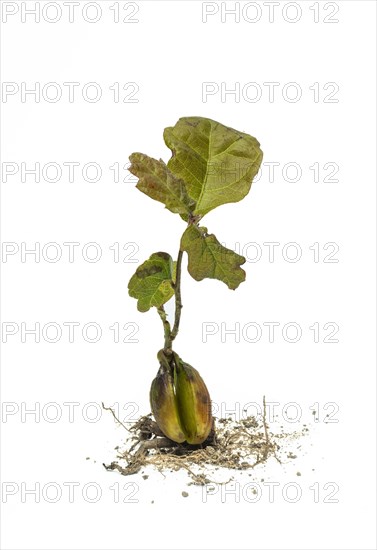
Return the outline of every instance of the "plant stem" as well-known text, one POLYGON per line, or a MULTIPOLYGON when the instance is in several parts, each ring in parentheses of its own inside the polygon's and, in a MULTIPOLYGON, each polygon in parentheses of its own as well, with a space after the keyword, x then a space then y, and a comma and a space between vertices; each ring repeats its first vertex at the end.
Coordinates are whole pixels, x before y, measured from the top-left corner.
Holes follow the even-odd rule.
POLYGON ((174 325, 170 335, 171 343, 175 339, 178 333, 181 313, 182 306, 181 293, 181 268, 183 255, 183 251, 180 249, 178 254, 176 270, 175 293, 175 316, 174 325))
POLYGON ((167 316, 164 308, 162 304, 157 310, 160 317, 163 323, 165 340, 164 344, 164 348, 166 349, 170 349, 172 345, 171 333, 171 329, 169 321, 167 320, 167 316))
POLYGON ((170 324, 167 319, 167 315, 163 305, 156 309, 163 323, 165 340, 164 345, 164 350, 169 351, 169 354, 171 354, 173 341, 176 337, 178 333, 182 306, 181 297, 181 267, 183 255, 183 251, 179 250, 177 261, 176 270, 176 278, 174 286, 175 294, 174 293, 175 301, 175 317, 173 329, 172 330, 170 324))

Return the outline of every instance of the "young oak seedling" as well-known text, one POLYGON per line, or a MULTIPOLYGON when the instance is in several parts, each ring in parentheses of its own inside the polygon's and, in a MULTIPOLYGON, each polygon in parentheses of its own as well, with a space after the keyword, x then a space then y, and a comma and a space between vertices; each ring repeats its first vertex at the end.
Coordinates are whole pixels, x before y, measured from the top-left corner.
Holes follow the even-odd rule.
POLYGON ((163 324, 165 341, 164 346, 157 354, 160 367, 150 389, 150 399, 152 412, 161 431, 172 440, 179 443, 201 444, 208 438, 213 424, 209 392, 198 371, 183 361, 173 349, 173 343, 178 333, 182 308, 181 287, 181 270, 183 254, 187 252, 189 273, 197 282, 207 278, 218 279, 234 290, 245 280, 246 273, 240 266, 246 262, 245 258, 222 246, 215 236, 207 232, 207 228, 199 224, 204 215, 222 204, 240 201, 249 193, 252 181, 259 169, 263 155, 258 142, 254 137, 225 126, 210 119, 199 117, 183 117, 174 126, 164 129, 164 141, 173 153, 167 164, 141 153, 133 153, 130 157, 129 171, 138 177, 137 188, 153 199, 163 203, 168 210, 180 216, 186 225, 180 241, 178 256, 175 262, 167 252, 156 252, 138 268, 128 283, 129 295, 137 299, 138 311, 145 312, 155 306, 163 324), (164 305, 173 296, 175 300, 175 313, 173 327, 168 320, 164 305))

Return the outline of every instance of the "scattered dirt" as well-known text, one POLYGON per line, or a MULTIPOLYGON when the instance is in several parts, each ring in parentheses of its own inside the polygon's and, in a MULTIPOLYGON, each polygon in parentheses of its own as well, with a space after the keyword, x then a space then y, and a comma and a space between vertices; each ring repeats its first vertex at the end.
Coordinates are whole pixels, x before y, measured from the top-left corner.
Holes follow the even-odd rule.
MULTIPOLYGON (((117 454, 116 459, 108 465, 102 464, 109 471, 116 470, 123 475, 133 475, 148 466, 152 466, 160 472, 186 470, 192 481, 188 484, 202 485, 212 483, 226 483, 230 480, 220 482, 212 478, 219 469, 227 469, 231 475, 232 470, 250 470, 259 464, 264 463, 271 459, 277 460, 280 464, 283 460, 297 458, 290 452, 284 452, 283 444, 285 440, 292 440, 307 434, 308 430, 306 424, 300 432, 272 434, 266 421, 265 406, 264 400, 264 414, 261 420, 251 417, 239 420, 231 418, 215 418, 213 430, 206 441, 200 445, 178 444, 165 437, 153 420, 151 414, 141 417, 129 429, 117 419, 112 409, 103 408, 110 411, 118 422, 129 431, 129 436, 122 447, 116 446, 117 454)), ((189 495, 181 493, 185 497, 189 495)), ((148 475, 142 478, 147 479, 148 475)))

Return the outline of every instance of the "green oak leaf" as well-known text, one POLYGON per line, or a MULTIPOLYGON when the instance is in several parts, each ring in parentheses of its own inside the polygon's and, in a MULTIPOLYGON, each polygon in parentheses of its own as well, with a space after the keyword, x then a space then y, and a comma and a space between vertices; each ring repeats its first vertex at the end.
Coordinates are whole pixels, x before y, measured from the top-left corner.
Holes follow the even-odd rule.
POLYGON ((131 278, 128 285, 129 295, 137 299, 138 301, 137 307, 139 311, 144 312, 148 311, 152 306, 159 307, 168 301, 174 294, 173 284, 175 277, 175 264, 170 255, 164 252, 158 252, 151 255, 150 258, 137 268, 136 272, 131 278))
POLYGON ((195 206, 195 201, 188 195, 185 183, 171 172, 162 160, 159 161, 141 153, 132 153, 129 158, 131 163, 129 170, 133 175, 137 176, 139 180, 136 186, 138 189, 153 199, 165 204, 166 208, 175 213, 181 214, 186 217, 191 213, 195 206))
POLYGON ((175 126, 166 128, 164 132, 164 138, 166 145, 172 150, 173 156, 166 165, 174 175, 184 181, 189 195, 196 203, 193 213, 202 217, 211 210, 225 203, 238 202, 248 194, 252 181, 259 169, 263 156, 259 143, 254 137, 223 125, 213 120, 200 117, 185 117, 179 119, 175 126))
POLYGON ((231 289, 235 289, 245 280, 246 274, 244 270, 239 266, 246 262, 244 257, 237 254, 233 251, 222 246, 213 234, 207 234, 207 229, 204 227, 199 227, 195 225, 189 225, 183 234, 181 240, 181 250, 187 251, 188 257, 188 270, 190 274, 195 280, 200 281, 206 278, 212 278, 217 279, 225 283, 231 289))

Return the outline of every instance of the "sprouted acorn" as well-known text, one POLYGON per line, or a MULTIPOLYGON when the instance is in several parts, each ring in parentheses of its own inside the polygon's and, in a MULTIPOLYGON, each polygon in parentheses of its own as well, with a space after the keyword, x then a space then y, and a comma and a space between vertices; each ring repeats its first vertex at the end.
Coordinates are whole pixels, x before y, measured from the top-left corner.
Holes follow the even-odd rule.
POLYGON ((212 428, 211 400, 208 390, 198 371, 187 363, 183 362, 177 354, 173 351, 170 361, 164 350, 160 350, 158 357, 160 364, 160 368, 151 386, 150 395, 151 408, 157 423, 162 432, 170 439, 178 443, 187 442, 191 444, 202 444, 208 437, 212 428))
MULTIPOLYGON (((186 225, 180 240, 178 255, 176 262, 167 252, 161 251, 154 253, 136 269, 128 284, 129 294, 137 300, 137 307, 141 313, 155 307, 163 323, 164 337, 164 347, 158 354, 160 368, 151 386, 150 395, 151 408, 159 428, 169 438, 178 443, 201 444, 207 439, 212 429, 211 402, 207 387, 196 369, 181 360, 172 348, 179 329, 182 305, 181 288, 182 260, 185 253, 188 261, 187 270, 194 280, 217 279, 233 291, 245 280, 246 272, 240 267, 247 261, 244 257, 227 248, 201 224, 202 218, 210 211, 224 204, 239 201, 247 195, 262 162, 263 154, 256 138, 207 118, 199 117, 183 117, 172 127, 165 128, 164 139, 173 154, 167 164, 162 160, 158 160, 141 153, 133 153, 130 157, 129 171, 138 178, 137 188, 152 199, 163 203, 168 210, 181 218, 186 225), (164 306, 173 296, 175 301, 174 319, 169 320, 164 306)), ((153 233, 157 226, 148 219, 142 221, 153 233)))

